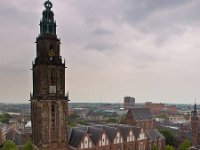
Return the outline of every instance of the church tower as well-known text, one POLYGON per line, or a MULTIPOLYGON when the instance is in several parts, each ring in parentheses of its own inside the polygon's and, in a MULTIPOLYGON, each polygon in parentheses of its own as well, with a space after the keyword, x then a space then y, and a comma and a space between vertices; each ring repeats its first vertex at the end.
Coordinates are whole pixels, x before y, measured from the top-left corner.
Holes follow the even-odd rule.
POLYGON ((67 138, 66 134, 67 130, 67 124, 66 119, 68 104, 68 96, 65 95, 65 62, 62 61, 62 57, 60 55, 60 39, 57 38, 56 29, 56 23, 54 19, 54 14, 51 10, 53 6, 49 0, 44 3, 45 9, 42 14, 42 18, 40 22, 40 33, 36 40, 36 57, 33 63, 32 69, 33 77, 33 94, 31 94, 31 108, 32 130, 32 138, 33 144, 37 146, 39 150, 67 150, 67 138))
POLYGON ((196 102, 193 109, 193 111, 191 113, 191 126, 192 140, 192 145, 195 146, 199 145, 199 121, 197 107, 196 102))

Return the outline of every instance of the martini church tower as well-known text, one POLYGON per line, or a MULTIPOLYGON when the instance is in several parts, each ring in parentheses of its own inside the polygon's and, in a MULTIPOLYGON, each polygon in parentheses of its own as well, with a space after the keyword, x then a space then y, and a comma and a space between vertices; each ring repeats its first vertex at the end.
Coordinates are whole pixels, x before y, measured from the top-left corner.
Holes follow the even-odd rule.
POLYGON ((32 130, 32 140, 34 145, 40 150, 67 150, 67 137, 66 139, 67 125, 66 119, 68 104, 68 96, 65 95, 65 62, 63 62, 60 53, 60 39, 57 38, 56 29, 56 23, 54 19, 54 14, 51 9, 52 9, 52 4, 49 0, 44 3, 45 9, 42 14, 42 18, 40 22, 40 33, 36 40, 36 57, 33 64, 32 68, 33 78, 33 94, 31 94, 31 108, 32 130))

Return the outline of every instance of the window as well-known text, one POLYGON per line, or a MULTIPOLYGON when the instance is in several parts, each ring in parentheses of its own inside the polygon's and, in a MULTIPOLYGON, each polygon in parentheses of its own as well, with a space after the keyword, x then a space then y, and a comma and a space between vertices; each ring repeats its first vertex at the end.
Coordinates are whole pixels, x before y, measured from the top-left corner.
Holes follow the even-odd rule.
POLYGON ((47 26, 45 25, 43 25, 43 32, 46 33, 47 31, 47 26))
POLYGON ((52 126, 52 130, 55 130, 55 127, 56 115, 55 105, 53 103, 51 106, 51 118, 52 126))
POLYGON ((49 25, 49 33, 52 33, 53 30, 52 25, 49 25))

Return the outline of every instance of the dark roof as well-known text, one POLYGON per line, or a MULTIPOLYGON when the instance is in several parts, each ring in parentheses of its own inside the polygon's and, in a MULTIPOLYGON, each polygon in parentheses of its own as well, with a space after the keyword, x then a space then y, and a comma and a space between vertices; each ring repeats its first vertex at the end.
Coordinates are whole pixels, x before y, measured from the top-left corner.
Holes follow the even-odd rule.
POLYGON ((113 141, 116 136, 116 135, 119 130, 118 129, 113 127, 113 125, 109 124, 104 125, 98 124, 94 124, 96 125, 92 125, 92 126, 97 128, 104 129, 107 134, 110 141, 113 142, 113 141))
POLYGON ((103 129, 92 126, 80 126, 76 128, 78 129, 85 132, 89 134, 91 138, 95 145, 97 143, 99 139, 103 132, 103 129))
POLYGON ((108 126, 103 126, 104 129, 107 133, 108 137, 111 142, 113 142, 114 138, 115 138, 117 133, 119 130, 116 128, 115 128, 108 126))
MULTIPOLYGON (((130 126, 128 126, 118 125, 117 127, 120 131, 124 139, 126 139, 132 129, 130 126)), ((134 132, 133 133, 134 135, 134 132)))
POLYGON ((132 116, 134 119, 135 120, 140 120, 153 119, 153 116, 151 111, 150 108, 142 108, 144 107, 139 108, 133 107, 134 108, 129 108, 130 113, 131 111, 132 116))
POLYGON ((119 126, 128 127, 126 128, 131 128, 133 131, 133 135, 134 133, 135 138, 138 138, 140 133, 141 133, 141 128, 136 126, 134 126, 123 124, 119 124, 119 126))
POLYGON ((147 130, 146 132, 147 136, 150 140, 154 141, 158 139, 164 139, 163 135, 160 133, 159 132, 157 129, 150 129, 152 130, 147 130))
POLYGON ((102 129, 93 127, 88 127, 87 131, 88 135, 89 133, 92 140, 93 140, 94 144, 97 144, 98 140, 99 140, 101 135, 102 135, 103 131, 102 129))
POLYGON ((75 147, 73 148, 77 148, 79 145, 83 137, 86 133, 83 131, 76 129, 78 128, 72 128, 74 129, 69 130, 71 129, 68 129, 68 134, 69 138, 68 141, 70 142, 68 142, 70 146, 75 147))
POLYGON ((106 125, 94 124, 96 125, 91 125, 98 128, 103 128, 106 132, 108 136, 110 141, 112 142, 116 136, 116 135, 119 130, 122 135, 124 139, 125 138, 128 136, 130 130, 132 130, 135 137, 136 138, 138 138, 141 131, 141 128, 139 127, 129 125, 123 124, 104 124, 106 125))

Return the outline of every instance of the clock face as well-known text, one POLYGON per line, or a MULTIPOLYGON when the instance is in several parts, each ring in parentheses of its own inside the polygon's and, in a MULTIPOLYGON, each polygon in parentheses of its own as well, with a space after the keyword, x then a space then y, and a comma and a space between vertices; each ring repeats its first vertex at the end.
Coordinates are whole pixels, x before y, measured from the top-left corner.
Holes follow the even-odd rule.
POLYGON ((56 56, 55 55, 55 51, 53 50, 49 50, 48 53, 50 57, 56 56))

